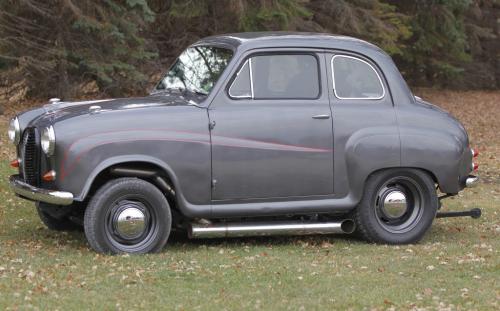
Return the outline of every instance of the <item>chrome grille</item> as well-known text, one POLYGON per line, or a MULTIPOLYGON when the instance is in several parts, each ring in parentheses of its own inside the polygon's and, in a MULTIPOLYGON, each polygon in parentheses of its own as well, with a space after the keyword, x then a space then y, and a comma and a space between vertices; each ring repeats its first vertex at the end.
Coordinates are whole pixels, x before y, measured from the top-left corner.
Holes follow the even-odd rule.
POLYGON ((28 183, 34 186, 38 186, 39 182, 39 148, 37 142, 37 134, 35 128, 27 128, 24 132, 21 148, 21 158, 22 162, 21 170, 24 180, 28 183))

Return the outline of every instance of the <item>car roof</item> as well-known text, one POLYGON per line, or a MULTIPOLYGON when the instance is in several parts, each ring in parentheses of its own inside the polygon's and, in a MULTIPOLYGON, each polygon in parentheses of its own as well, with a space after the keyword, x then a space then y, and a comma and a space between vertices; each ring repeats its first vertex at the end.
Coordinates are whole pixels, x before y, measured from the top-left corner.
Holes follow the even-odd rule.
POLYGON ((215 44, 223 44, 228 45, 234 49, 243 49, 245 50, 254 48, 275 47, 299 47, 337 49, 351 49, 355 50, 364 49, 381 51, 382 50, 373 44, 357 38, 347 36, 337 35, 326 33, 300 32, 244 32, 242 33, 233 33, 216 35, 204 38, 195 43, 194 45, 215 44))
POLYGON ((355 54, 374 62, 386 79, 392 96, 398 98, 398 104, 413 104, 415 99, 390 56, 377 46, 366 41, 356 38, 326 33, 296 32, 246 32, 244 33, 233 33, 216 35, 204 38, 193 44, 192 46, 201 45, 217 45, 230 48, 234 51, 235 55, 234 59, 241 60, 240 56, 248 53, 252 53, 254 49, 277 48, 292 48, 307 49, 332 50, 333 53, 344 52, 355 54))

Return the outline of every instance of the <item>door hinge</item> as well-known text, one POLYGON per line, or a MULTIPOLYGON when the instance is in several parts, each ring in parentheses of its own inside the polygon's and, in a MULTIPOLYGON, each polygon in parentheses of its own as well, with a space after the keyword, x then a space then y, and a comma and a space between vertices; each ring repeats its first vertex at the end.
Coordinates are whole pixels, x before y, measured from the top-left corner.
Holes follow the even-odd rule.
POLYGON ((210 123, 209 121, 209 130, 213 130, 215 128, 216 122, 215 121, 211 121, 210 123))

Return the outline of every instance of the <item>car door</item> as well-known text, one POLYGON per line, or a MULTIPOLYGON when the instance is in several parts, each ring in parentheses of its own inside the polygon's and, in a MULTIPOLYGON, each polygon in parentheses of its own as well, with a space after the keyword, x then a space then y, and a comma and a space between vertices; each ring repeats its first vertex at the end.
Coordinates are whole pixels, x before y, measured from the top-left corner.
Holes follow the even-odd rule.
POLYGON ((362 188, 352 189, 350 185, 355 184, 361 184, 365 181, 352 172, 356 171, 352 166, 362 166, 362 170, 373 171, 380 167, 396 167, 400 165, 400 148, 399 133, 391 95, 387 84, 381 71, 375 63, 362 55, 340 51, 333 53, 326 53, 328 88, 330 93, 334 131, 335 135, 334 140, 336 154, 335 171, 335 195, 342 197, 351 192, 360 192, 362 188), (359 158, 369 158, 369 161, 358 161, 359 158))
POLYGON ((328 92, 324 90, 326 78, 326 70, 322 54, 316 51, 298 51, 282 50, 255 53, 244 57, 228 82, 227 87, 219 92, 210 106, 209 113, 211 124, 212 168, 212 200, 236 200, 271 199, 328 195, 333 193, 333 140, 331 111, 328 98, 328 92))

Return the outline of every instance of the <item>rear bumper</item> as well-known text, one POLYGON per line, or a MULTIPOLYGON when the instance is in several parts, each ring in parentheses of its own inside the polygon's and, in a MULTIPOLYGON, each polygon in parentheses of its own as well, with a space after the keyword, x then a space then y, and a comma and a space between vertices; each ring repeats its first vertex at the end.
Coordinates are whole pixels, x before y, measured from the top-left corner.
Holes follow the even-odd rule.
POLYGON ((43 202, 56 205, 69 205, 73 203, 73 194, 69 192, 65 192, 45 189, 35 187, 26 183, 19 175, 13 175, 9 177, 9 182, 12 189, 16 194, 24 198, 34 201, 43 202))
POLYGON ((478 182, 479 182, 479 178, 478 176, 470 175, 465 179, 465 186, 469 188, 477 186, 478 182))

